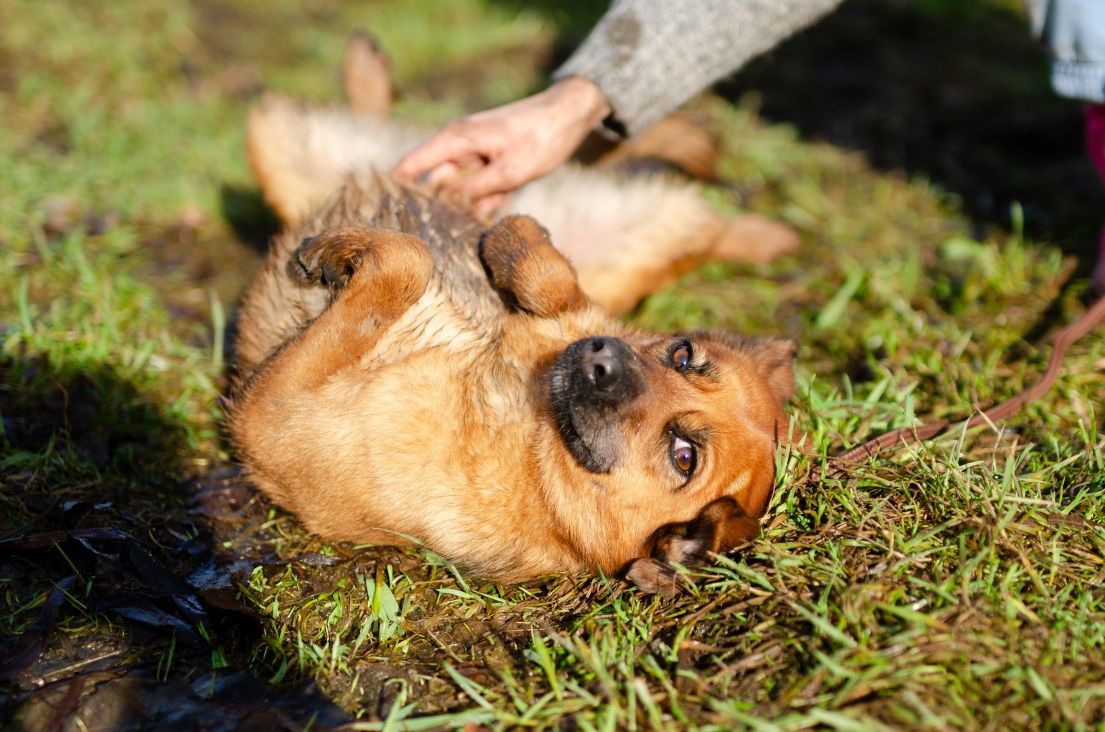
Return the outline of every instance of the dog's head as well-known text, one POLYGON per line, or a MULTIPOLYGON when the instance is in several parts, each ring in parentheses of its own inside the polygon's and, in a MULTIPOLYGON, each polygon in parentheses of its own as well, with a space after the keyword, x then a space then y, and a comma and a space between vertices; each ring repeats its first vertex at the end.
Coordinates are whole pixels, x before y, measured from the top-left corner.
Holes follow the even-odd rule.
POLYGON ((723 552, 754 537, 774 483, 775 448, 788 429, 784 407, 794 388, 792 365, 796 345, 781 339, 755 340, 713 332, 667 336, 634 334, 590 337, 575 341, 560 353, 548 374, 547 389, 551 416, 562 449, 555 451, 554 468, 565 493, 548 497, 575 546, 584 548, 589 560, 609 571, 625 568, 634 558, 687 564, 702 559, 709 552, 723 552))

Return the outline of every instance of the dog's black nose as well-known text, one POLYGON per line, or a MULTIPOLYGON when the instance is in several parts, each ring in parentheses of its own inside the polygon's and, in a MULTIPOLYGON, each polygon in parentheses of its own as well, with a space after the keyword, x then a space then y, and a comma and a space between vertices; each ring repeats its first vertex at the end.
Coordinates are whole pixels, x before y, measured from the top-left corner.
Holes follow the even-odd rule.
POLYGON ((616 392, 621 385, 626 371, 627 346, 619 339, 601 336, 592 338, 584 344, 580 360, 580 367, 586 379, 602 392, 616 392))

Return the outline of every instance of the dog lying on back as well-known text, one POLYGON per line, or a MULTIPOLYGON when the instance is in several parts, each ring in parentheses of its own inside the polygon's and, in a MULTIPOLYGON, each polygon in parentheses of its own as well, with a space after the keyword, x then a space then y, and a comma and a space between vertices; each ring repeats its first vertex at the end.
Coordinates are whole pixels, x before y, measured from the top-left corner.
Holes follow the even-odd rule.
POLYGON ((241 304, 235 353, 239 384, 229 409, 229 428, 240 458, 259 487, 326 539, 392 545, 420 541, 475 575, 512 583, 556 572, 628 570, 645 587, 668 562, 689 563, 754 538, 774 483, 775 448, 788 423, 783 407, 793 390, 793 342, 777 339, 757 340, 720 333, 654 334, 639 331, 610 316, 707 258, 769 257, 748 239, 761 223, 721 218, 687 185, 655 178, 626 180, 602 171, 567 168, 520 191, 511 205, 526 214, 482 222, 465 206, 384 173, 423 136, 387 120, 391 89, 384 60, 362 38, 347 53, 346 81, 353 111, 311 109, 281 98, 267 97, 251 114, 247 138, 250 161, 266 198, 287 224, 241 304))

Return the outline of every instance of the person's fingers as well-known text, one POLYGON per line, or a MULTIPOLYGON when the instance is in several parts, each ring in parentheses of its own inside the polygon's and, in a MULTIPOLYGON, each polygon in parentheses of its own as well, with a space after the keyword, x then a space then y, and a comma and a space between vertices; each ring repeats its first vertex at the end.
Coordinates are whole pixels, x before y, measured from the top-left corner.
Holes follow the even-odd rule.
POLYGON ((474 207, 477 213, 482 216, 489 216, 508 202, 511 197, 509 193, 498 193, 486 196, 473 203, 474 207))
POLYGON ((445 163, 471 157, 476 154, 471 141, 467 138, 445 130, 404 156, 394 168, 394 172, 400 177, 412 180, 422 174, 432 170, 445 163))
POLYGON ((461 195, 474 202, 493 194, 501 194, 510 192, 526 181, 525 175, 517 170, 507 162, 501 159, 491 161, 488 165, 450 183, 447 188, 461 195))
POLYGON ((452 180, 458 176, 460 169, 458 165, 452 162, 445 162, 425 172, 419 179, 434 189, 436 189, 452 180))

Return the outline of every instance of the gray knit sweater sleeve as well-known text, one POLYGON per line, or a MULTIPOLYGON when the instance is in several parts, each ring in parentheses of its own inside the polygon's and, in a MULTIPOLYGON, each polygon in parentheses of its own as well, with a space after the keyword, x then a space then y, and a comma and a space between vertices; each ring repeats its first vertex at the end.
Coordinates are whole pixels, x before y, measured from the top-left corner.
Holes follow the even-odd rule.
POLYGON ((630 135, 639 132, 697 93, 836 7, 842 0, 616 0, 574 55, 553 74, 557 80, 576 75, 591 80, 605 93, 616 118, 630 135))

